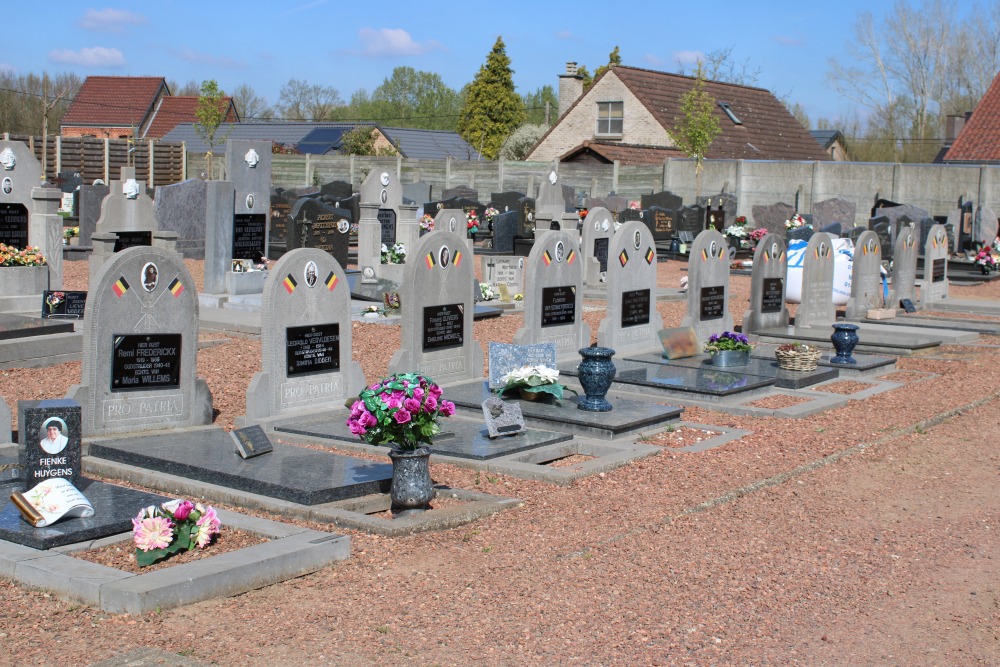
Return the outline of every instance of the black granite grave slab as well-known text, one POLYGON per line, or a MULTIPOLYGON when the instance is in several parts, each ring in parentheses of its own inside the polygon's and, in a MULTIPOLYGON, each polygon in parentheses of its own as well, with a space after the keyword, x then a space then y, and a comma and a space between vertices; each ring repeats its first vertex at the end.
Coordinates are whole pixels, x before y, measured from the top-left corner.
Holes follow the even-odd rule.
POLYGON ((10 340, 20 338, 61 333, 72 333, 74 329, 72 322, 62 322, 45 319, 9 314, 0 314, 0 340, 10 340))
MULTIPOLYGON (((766 389, 774 386, 775 382, 773 378, 744 374, 731 369, 701 370, 656 362, 644 362, 627 359, 614 359, 617 372, 614 383, 619 386, 635 386, 654 387, 692 399, 717 399, 756 390, 766 389)), ((559 367, 561 375, 576 376, 577 372, 575 367, 559 367)))
MULTIPOLYGON (((432 455, 455 457, 476 460, 487 460, 549 445, 561 443, 572 439, 572 435, 528 428, 518 434, 490 440, 485 426, 481 422, 446 419, 441 421, 442 433, 435 437, 430 448, 432 455)), ((348 429, 344 418, 321 417, 291 420, 275 423, 273 427, 275 432, 302 435, 318 439, 363 444, 361 440, 348 429)), ((447 389, 446 396, 452 395, 447 389)))
POLYGON ((305 505, 313 505, 389 491, 391 483, 391 463, 379 464, 315 450, 275 443, 273 453, 244 460, 236 453, 232 437, 222 429, 206 429, 193 432, 144 436, 94 442, 90 447, 90 456, 280 499, 305 505))
MULTIPOLYGON (((560 432, 611 438, 666 424, 679 418, 684 408, 637 401, 609 395, 608 400, 614 405, 611 412, 589 412, 577 408, 577 397, 567 393, 561 405, 545 402, 519 401, 526 423, 531 426, 560 432)), ((481 403, 492 395, 487 382, 473 382, 447 387, 445 396, 460 408, 482 414, 481 403)))
POLYGON ((8 501, 0 510, 0 539, 37 549, 44 550, 78 542, 103 538, 132 530, 132 520, 143 507, 164 502, 171 498, 81 478, 76 486, 89 500, 95 510, 94 517, 65 519, 45 528, 35 528, 22 519, 19 511, 8 499, 13 491, 22 487, 16 484, 0 484, 0 497, 8 501))
MULTIPOLYGON (((930 335, 909 334, 891 335, 869 331, 859 330, 860 340, 856 349, 863 350, 873 348, 879 348, 889 350, 909 351, 935 347, 941 345, 941 339, 930 335)), ((832 327, 829 331, 822 328, 800 327, 788 326, 790 327, 776 327, 761 329, 754 332, 757 337, 765 339, 769 338, 807 343, 815 342, 824 345, 830 345, 830 336, 832 332, 832 327)))
POLYGON ((840 372, 833 366, 818 367, 812 371, 794 371, 781 369, 775 358, 751 357, 747 365, 722 369, 712 366, 710 355, 699 355, 694 357, 672 360, 668 360, 659 353, 649 353, 626 357, 626 360, 644 363, 659 364, 708 372, 722 371, 772 379, 776 387, 788 389, 799 389, 837 378, 840 372))

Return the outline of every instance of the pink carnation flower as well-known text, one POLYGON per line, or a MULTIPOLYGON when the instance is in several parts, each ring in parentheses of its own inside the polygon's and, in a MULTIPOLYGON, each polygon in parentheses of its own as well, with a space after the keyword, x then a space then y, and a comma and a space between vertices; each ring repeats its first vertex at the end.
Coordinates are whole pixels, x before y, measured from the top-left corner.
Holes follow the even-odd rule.
POLYGON ((143 551, 166 548, 173 540, 173 528, 171 522, 165 517, 157 516, 143 519, 133 519, 134 533, 133 537, 136 547, 143 551))

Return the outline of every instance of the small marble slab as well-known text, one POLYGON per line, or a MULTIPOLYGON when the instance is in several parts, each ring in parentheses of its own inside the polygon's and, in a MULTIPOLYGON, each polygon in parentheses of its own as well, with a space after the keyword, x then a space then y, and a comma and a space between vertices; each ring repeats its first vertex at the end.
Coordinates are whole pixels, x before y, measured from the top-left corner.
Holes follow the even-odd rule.
POLYGON ((776 387, 790 389, 799 389, 836 378, 840 374, 835 367, 819 366, 811 371, 794 371, 781 369, 775 358, 751 357, 747 365, 722 369, 713 366, 709 355, 700 355, 690 358, 669 360, 658 354, 653 353, 627 357, 628 360, 646 363, 655 363, 710 372, 726 371, 724 372, 756 376, 773 379, 776 387))
POLYGON ((72 333, 74 329, 73 323, 68 321, 61 321, 0 313, 0 340, 9 340, 27 337, 64 333, 72 333))
POLYGON ((90 446, 90 456, 280 499, 305 505, 313 505, 389 491, 392 475, 391 464, 379 464, 321 451, 276 443, 273 452, 263 457, 242 460, 234 451, 233 440, 225 430, 212 428, 183 434, 166 434, 93 442, 90 446))
POLYGON ((482 407, 489 437, 494 438, 513 435, 521 432, 525 428, 523 416, 519 404, 505 402, 501 398, 494 396, 483 402, 482 407))
POLYGON ((20 513, 9 499, 13 490, 22 487, 16 484, 0 484, 0 497, 5 503, 0 510, 0 539, 37 549, 43 550, 74 543, 106 537, 132 530, 132 520, 143 507, 164 502, 170 498, 82 478, 75 484, 95 508, 94 517, 65 519, 47 527, 35 528, 22 519, 20 513))
MULTIPOLYGON (((903 335, 895 335, 879 332, 862 330, 858 332, 860 338, 859 347, 874 347, 890 349, 908 350, 925 349, 938 346, 942 342, 940 338, 930 335, 913 334, 903 335)), ((769 338, 784 339, 806 343, 813 342, 825 344, 829 344, 832 329, 798 327, 791 326, 760 329, 754 334, 761 338, 769 338)))
MULTIPOLYGON (((653 356, 661 361, 636 361, 628 359, 614 360, 618 371, 614 382, 619 385, 633 385, 659 388, 673 392, 691 394, 690 398, 712 397, 718 398, 731 396, 754 390, 774 387, 775 379, 736 372, 733 368, 699 370, 669 363, 654 352, 653 356)), ((560 368, 560 372, 569 375, 576 375, 575 369, 566 369, 560 368)))

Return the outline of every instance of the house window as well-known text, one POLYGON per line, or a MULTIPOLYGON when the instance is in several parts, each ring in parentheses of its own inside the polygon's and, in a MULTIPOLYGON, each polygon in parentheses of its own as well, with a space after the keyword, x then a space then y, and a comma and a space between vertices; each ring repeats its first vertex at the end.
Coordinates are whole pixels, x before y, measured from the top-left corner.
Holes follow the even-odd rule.
POLYGON ((719 102, 718 105, 727 115, 732 122, 736 125, 742 125, 742 121, 736 116, 731 107, 729 103, 723 102, 719 102))
POLYGON ((598 102, 597 125, 596 135, 612 135, 621 136, 623 132, 623 102, 620 101, 616 102, 598 102))

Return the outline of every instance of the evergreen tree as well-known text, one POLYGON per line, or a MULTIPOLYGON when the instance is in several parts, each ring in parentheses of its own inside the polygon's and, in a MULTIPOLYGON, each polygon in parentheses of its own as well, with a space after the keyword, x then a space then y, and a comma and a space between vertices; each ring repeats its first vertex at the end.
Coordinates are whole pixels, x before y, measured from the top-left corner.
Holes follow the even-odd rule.
POLYGON ((696 186, 696 196, 700 195, 700 184, 704 158, 709 147, 721 130, 718 120, 715 115, 716 102, 713 96, 705 90, 704 71, 699 61, 694 86, 681 97, 680 111, 682 116, 674 118, 674 125, 668 132, 676 147, 695 160, 696 186))
POLYGON ((523 99, 514 91, 513 74, 502 37, 498 37, 489 55, 469 87, 466 100, 459 117, 458 132, 466 141, 484 157, 491 160, 496 159, 506 138, 526 120, 526 114, 523 99))

